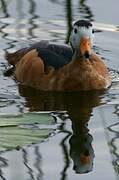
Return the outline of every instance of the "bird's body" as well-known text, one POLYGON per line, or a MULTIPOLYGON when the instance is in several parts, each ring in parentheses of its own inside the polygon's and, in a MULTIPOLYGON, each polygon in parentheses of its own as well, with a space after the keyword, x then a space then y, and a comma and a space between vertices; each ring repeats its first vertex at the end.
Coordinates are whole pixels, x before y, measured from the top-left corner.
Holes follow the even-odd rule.
MULTIPOLYGON (((100 58, 93 52, 90 53, 90 42, 88 38, 83 36, 83 38, 79 40, 79 45, 77 45, 78 40, 72 34, 73 38, 71 44, 73 47, 73 51, 70 46, 64 45, 59 45, 50 43, 47 41, 42 41, 38 43, 32 45, 31 47, 22 49, 12 54, 7 55, 8 62, 14 66, 15 66, 14 74, 17 80, 21 83, 28 86, 44 91, 78 91, 100 89, 105 89, 111 85, 111 80, 110 75, 106 66, 100 58)), ((90 27, 86 27, 87 29, 90 27)), ((85 33, 85 31, 82 32, 85 33)))

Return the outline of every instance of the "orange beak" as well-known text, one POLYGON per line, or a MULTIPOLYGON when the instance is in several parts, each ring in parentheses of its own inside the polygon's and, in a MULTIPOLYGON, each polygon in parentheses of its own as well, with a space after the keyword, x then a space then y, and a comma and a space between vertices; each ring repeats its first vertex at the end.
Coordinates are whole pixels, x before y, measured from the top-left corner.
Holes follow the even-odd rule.
POLYGON ((82 164, 86 165, 91 163, 91 159, 89 154, 89 156, 86 156, 82 154, 80 156, 80 160, 82 164))
POLYGON ((91 43, 90 38, 86 37, 84 37, 81 39, 80 46, 80 52, 82 56, 86 59, 90 59, 89 58, 91 54, 91 43))

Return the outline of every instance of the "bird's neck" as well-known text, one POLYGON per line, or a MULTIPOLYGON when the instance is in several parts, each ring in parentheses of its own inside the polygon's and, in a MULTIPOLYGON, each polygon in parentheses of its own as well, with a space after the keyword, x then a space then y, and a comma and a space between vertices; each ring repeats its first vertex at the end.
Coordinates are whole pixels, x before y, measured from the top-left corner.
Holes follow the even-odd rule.
POLYGON ((72 57, 72 61, 75 61, 80 59, 84 59, 84 57, 82 56, 80 51, 79 50, 75 50, 73 56, 72 57))

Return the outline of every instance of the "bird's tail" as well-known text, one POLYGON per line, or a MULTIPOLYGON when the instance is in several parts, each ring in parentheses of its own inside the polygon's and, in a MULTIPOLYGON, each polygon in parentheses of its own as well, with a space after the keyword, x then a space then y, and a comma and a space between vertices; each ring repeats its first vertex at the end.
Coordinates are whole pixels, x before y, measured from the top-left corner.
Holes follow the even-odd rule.
POLYGON ((8 62, 9 64, 15 66, 20 59, 28 52, 28 48, 24 48, 22 49, 17 51, 13 53, 6 52, 5 57, 5 58, 8 62))

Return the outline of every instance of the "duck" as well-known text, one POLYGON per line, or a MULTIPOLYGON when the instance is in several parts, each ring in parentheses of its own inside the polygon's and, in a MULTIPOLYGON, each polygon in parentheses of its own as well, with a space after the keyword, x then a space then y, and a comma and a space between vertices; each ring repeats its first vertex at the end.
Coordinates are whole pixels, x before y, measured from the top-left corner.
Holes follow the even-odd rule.
POLYGON ((9 64, 13 66, 14 70, 13 75, 18 82, 23 85, 37 89, 42 91, 65 92, 82 91, 99 90, 106 89, 111 86, 111 77, 109 71, 107 67, 99 55, 96 54, 93 49, 94 31, 93 27, 92 22, 85 20, 79 20, 73 23, 72 31, 70 37, 70 45, 64 45, 56 44, 46 40, 42 40, 29 46, 16 51, 12 53, 6 53, 6 58, 9 64))

